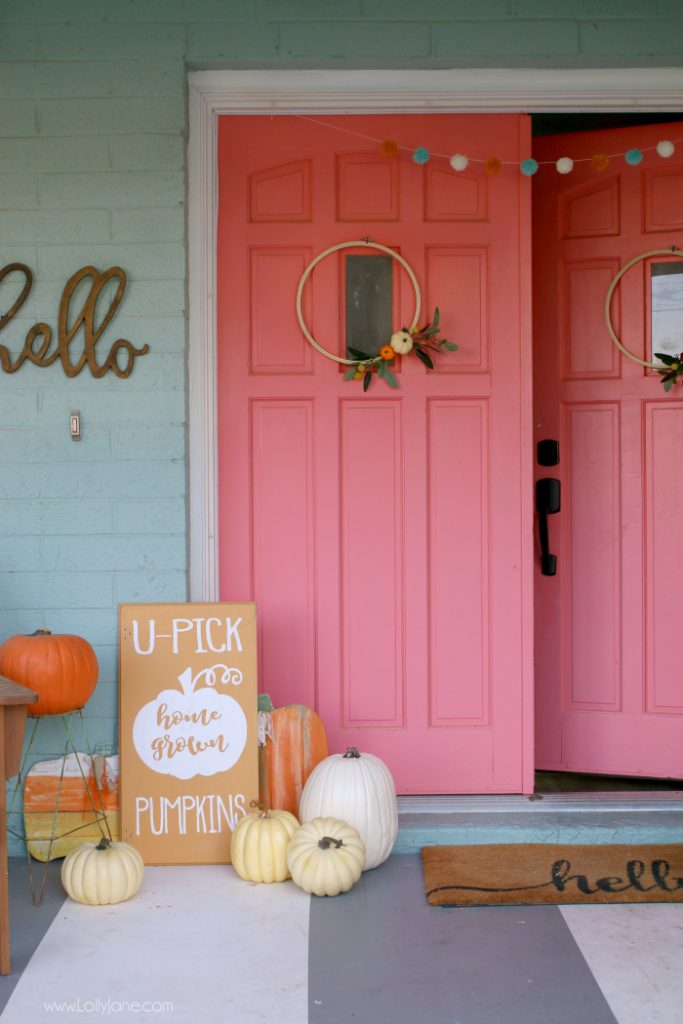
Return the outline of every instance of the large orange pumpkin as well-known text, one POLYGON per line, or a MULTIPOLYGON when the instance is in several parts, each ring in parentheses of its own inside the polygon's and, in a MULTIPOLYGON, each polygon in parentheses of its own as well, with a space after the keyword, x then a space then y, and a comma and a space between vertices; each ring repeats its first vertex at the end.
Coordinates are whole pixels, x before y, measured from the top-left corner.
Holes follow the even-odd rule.
POLYGON ((328 747, 325 727, 314 710, 304 705, 296 704, 274 708, 268 695, 259 695, 259 796, 261 806, 276 810, 285 810, 297 817, 303 788, 309 776, 318 763, 328 757, 328 747))
POLYGON ((40 702, 28 706, 28 714, 38 716, 68 713, 82 708, 94 691, 98 677, 99 667, 94 650, 86 640, 78 636, 69 634, 52 634, 49 629, 38 629, 35 633, 28 635, 17 635, 10 638, 0 647, 0 674, 39 693, 40 702))

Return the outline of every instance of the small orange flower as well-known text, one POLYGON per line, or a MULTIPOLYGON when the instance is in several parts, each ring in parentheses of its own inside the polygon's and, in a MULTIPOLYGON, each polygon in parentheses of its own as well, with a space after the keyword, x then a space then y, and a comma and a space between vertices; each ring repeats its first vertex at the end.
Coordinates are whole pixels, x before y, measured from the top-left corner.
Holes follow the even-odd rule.
POLYGON ((605 170, 609 164, 609 158, 605 154, 597 153, 591 159, 591 165, 593 169, 600 172, 605 170))
POLYGON ((392 361, 395 357, 395 353, 391 345, 385 345, 380 348, 379 354, 382 359, 386 361, 392 361))

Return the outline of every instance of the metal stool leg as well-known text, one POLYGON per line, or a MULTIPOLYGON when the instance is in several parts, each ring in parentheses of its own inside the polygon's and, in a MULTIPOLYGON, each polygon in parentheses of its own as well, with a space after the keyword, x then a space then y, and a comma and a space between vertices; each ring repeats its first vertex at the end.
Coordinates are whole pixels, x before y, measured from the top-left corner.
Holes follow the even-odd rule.
MULTIPOLYGON (((93 824, 97 824, 102 838, 112 839, 111 833, 104 803, 104 796, 95 765, 95 759, 89 739, 82 709, 59 716, 65 729, 65 744, 49 837, 29 841, 24 827, 23 834, 9 828, 11 833, 25 842, 28 865, 28 872, 33 904, 38 907, 42 903, 53 845, 56 840, 61 839, 93 824), (66 757, 71 753, 75 755, 77 766, 82 778, 86 795, 93 813, 93 819, 63 833, 57 833, 66 761, 66 757), (73 717, 76 713, 80 718, 86 749, 85 755, 89 757, 92 770, 89 778, 87 777, 80 759, 84 752, 77 751, 73 737, 73 717), (36 891, 33 876, 33 860, 40 860, 31 853, 31 844, 48 843, 44 861, 40 889, 36 891), (94 778, 97 794, 96 798, 92 791, 91 782, 94 778)), ((13 809, 17 791, 22 790, 27 773, 26 767, 40 721, 46 716, 35 717, 28 745, 23 756, 8 815, 13 809)))

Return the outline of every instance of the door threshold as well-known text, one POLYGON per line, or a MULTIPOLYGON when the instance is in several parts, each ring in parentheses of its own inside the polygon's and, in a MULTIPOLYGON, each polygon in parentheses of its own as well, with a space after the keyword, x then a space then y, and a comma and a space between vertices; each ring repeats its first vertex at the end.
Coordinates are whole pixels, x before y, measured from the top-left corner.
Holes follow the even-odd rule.
POLYGON ((683 789, 679 791, 657 791, 573 792, 536 795, 532 798, 520 794, 462 795, 406 795, 397 797, 399 814, 514 813, 536 814, 586 811, 598 813, 613 810, 624 812, 631 810, 641 813, 645 811, 683 811, 683 789))
POLYGON ((551 794, 538 799, 517 795, 405 796, 398 797, 399 829, 394 851, 398 854, 417 853, 425 846, 539 843, 562 844, 625 844, 680 843, 683 838, 683 792, 650 793, 640 792, 551 794))

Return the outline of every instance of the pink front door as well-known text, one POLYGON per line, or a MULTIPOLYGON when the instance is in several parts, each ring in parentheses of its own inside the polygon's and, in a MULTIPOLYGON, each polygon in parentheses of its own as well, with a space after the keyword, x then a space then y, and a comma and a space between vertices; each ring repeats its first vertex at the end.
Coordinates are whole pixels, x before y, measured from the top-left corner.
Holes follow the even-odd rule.
MULTIPOLYGON (((603 310, 607 289, 620 267, 643 252, 683 247, 683 153, 663 158, 655 150, 658 141, 683 138, 683 123, 570 135, 539 141, 536 159, 587 158, 566 175, 542 167, 534 184, 534 251, 535 439, 559 439, 560 465, 537 468, 537 475, 561 480, 561 512, 549 518, 550 548, 558 557, 557 576, 542 576, 537 562, 536 671, 536 739, 538 767, 598 773, 683 777, 683 688, 680 653, 681 572, 683 565, 683 397, 678 386, 666 395, 658 375, 620 354, 608 335, 603 310), (640 146, 646 153, 640 165, 626 165, 623 154, 640 146), (595 154, 614 155, 605 171, 594 170, 589 159, 595 154)), ((622 277, 612 304, 616 334, 631 353, 648 362, 668 333, 683 346, 683 261, 659 255, 638 263, 622 277), (653 341, 652 294, 657 315, 653 341)))
MULTIPOLYGON (((514 166, 489 177, 480 162, 457 174, 443 158, 419 166, 406 151, 392 159, 352 132, 449 153, 516 161, 528 153, 528 118, 521 116, 409 116, 320 117, 332 128, 294 117, 223 117, 219 127, 220 184, 218 242, 220 550, 221 600, 256 600, 260 635, 260 687, 277 703, 302 702, 316 707, 327 728, 332 752, 353 744, 386 760, 402 793, 519 792, 533 787, 528 708, 530 673, 530 351, 527 321, 530 189, 514 166), (440 306, 443 334, 461 347, 440 357, 429 373, 413 355, 397 367, 398 391, 375 379, 367 393, 305 340, 294 315, 297 284, 309 261, 331 245, 367 237, 402 254, 418 276, 425 313, 440 306)), ((383 268, 356 260, 382 258, 363 246, 326 257, 313 272, 304 292, 304 315, 318 343, 344 357, 347 317, 363 320, 366 298, 355 310, 352 280, 365 276, 389 308, 389 332, 412 320, 415 293, 406 272, 389 257, 383 268)))

